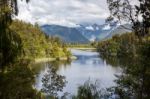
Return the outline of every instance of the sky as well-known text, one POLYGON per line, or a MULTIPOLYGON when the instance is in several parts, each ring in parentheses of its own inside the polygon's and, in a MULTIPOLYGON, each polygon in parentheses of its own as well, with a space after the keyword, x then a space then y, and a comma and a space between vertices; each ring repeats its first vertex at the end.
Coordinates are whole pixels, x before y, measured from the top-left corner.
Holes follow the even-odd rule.
POLYGON ((52 24, 61 25, 65 26, 74 27, 78 26, 78 24, 92 24, 96 23, 97 24, 103 24, 105 20, 109 15, 109 12, 107 6, 106 0, 29 0, 31 1, 27 4, 26 5, 25 0, 21 1, 22 0, 18 0, 19 13, 17 17, 17 18, 27 22, 34 23, 32 24, 37 23, 41 25, 48 24, 52 24))
POLYGON ((32 24, 37 23, 40 25, 48 24, 63 25, 61 26, 75 27, 79 25, 80 24, 102 24, 104 23, 106 18, 109 16, 109 12, 107 3, 105 2, 108 0, 29 0, 31 1, 27 4, 26 5, 25 0, 18 0, 19 14, 17 17, 17 18, 27 22, 34 23, 32 24))

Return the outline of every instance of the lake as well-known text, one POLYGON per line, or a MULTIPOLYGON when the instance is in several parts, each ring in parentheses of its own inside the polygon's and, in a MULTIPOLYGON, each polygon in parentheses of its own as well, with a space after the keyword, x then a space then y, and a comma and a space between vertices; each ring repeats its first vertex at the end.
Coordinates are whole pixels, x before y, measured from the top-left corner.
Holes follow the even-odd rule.
POLYGON ((70 93, 71 94, 76 94, 78 86, 85 84, 83 83, 89 80, 92 82, 98 81, 100 83, 100 87, 103 88, 108 88, 112 86, 115 86, 114 80, 116 79, 115 75, 121 73, 121 68, 118 66, 113 66, 109 64, 105 63, 107 62, 101 58, 97 52, 88 50, 83 50, 71 49, 72 54, 77 57, 77 60, 75 60, 67 62, 63 61, 59 62, 50 62, 38 63, 34 65, 34 66, 36 73, 36 77, 35 88, 39 90, 43 89, 42 88, 42 79, 49 69, 49 68, 53 67, 57 68, 57 74, 60 75, 64 76, 66 81, 66 84, 61 93, 60 91, 59 94, 61 95, 66 92, 70 93))

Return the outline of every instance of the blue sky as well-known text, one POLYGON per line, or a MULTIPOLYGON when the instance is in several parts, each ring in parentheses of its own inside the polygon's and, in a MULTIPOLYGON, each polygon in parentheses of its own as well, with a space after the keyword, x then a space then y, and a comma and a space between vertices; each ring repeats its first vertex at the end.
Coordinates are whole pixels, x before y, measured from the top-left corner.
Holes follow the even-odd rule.
POLYGON ((18 14, 17 18, 23 20, 27 22, 35 23, 35 22, 41 25, 46 24, 55 24, 60 25, 74 27, 79 25, 77 24, 92 24, 96 23, 99 24, 103 24, 106 18, 107 17, 109 16, 109 12, 108 7, 106 1, 108 0, 30 0, 30 3, 28 4, 25 3, 25 0, 21 2, 21 0, 17 0, 19 1, 19 16, 18 14))

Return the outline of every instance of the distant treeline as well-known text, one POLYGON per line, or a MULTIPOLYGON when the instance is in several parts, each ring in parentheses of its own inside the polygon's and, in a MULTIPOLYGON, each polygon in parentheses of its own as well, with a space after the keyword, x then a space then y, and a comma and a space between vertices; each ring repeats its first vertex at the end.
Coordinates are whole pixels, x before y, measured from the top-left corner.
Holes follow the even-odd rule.
POLYGON ((90 43, 85 44, 79 43, 67 43, 67 46, 73 48, 91 48, 96 47, 97 42, 96 44, 96 42, 92 42, 90 43))

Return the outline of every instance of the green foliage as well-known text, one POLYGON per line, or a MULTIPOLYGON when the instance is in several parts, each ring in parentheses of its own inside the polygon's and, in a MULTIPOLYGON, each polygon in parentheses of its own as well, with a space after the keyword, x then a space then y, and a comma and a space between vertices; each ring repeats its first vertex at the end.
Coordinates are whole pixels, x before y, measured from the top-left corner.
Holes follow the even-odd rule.
POLYGON ((93 47, 97 47, 97 44, 99 44, 95 41, 93 41, 93 43, 92 41, 90 45, 93 47))
POLYGON ((99 84, 97 82, 93 83, 89 80, 85 82, 84 85, 79 86, 78 88, 77 95, 73 96, 72 99, 108 99, 109 97, 110 96, 106 94, 104 89, 100 89, 99 86, 99 84))
POLYGON ((138 0, 135 2, 137 3, 133 5, 131 1, 129 0, 107 0, 109 11, 110 9, 111 17, 108 18, 106 22, 111 21, 113 21, 114 17, 116 19, 118 19, 118 21, 125 21, 129 23, 129 22, 133 25, 132 28, 134 32, 138 37, 142 37, 147 35, 149 34, 150 22, 150 1, 148 0, 138 0))
POLYGON ((3 67, 14 61, 17 57, 18 56, 21 49, 21 42, 19 36, 13 31, 9 28, 10 25, 12 21, 12 16, 18 12, 17 7, 17 0, 0 0, 0 66, 4 66, 3 67))
MULTIPOLYGON (((13 16, 18 14, 17 0, 0 0, 0 66, 2 66, 1 68, 6 66, 15 61, 20 54, 20 52, 22 49, 21 41, 20 38, 17 33, 16 33, 8 27, 11 25, 11 24, 13 16)), ((29 2, 29 0, 26 0, 26 2, 29 2)))
POLYGON ((32 58, 49 57, 61 57, 70 56, 70 52, 67 49, 65 45, 60 42, 59 38, 50 37, 43 33, 38 26, 39 25, 34 25, 27 23, 21 21, 15 20, 10 27, 13 30, 20 36, 22 42, 23 54, 24 54, 23 57, 28 58, 32 58))
POLYGON ((22 64, 15 64, 15 66, 13 66, 6 71, 8 72, 2 73, 4 72, 0 72, 0 86, 1 84, 0 89, 0 98, 3 99, 44 99, 44 98, 41 93, 36 91, 32 86, 34 83, 34 74, 29 67, 25 65, 25 66, 22 64))
POLYGON ((57 70, 55 68, 51 67, 50 67, 47 72, 42 79, 42 87, 41 91, 47 94, 49 98, 50 97, 58 97, 58 92, 63 90, 63 86, 64 87, 66 83, 65 76, 62 76, 57 74, 57 70))
POLYGON ((120 61, 123 59, 118 58, 119 62, 120 65, 124 66, 124 70, 122 74, 123 75, 117 76, 118 79, 116 81, 117 85, 118 85, 115 90, 116 90, 116 94, 120 94, 118 95, 123 99, 129 99, 133 98, 138 99, 149 99, 150 97, 149 92, 150 94, 150 88, 149 90, 150 84, 150 55, 149 57, 150 49, 150 42, 148 41, 149 42, 145 42, 140 45, 139 56, 140 57, 133 57, 127 58, 129 57, 122 57, 125 58, 124 62, 120 61))
POLYGON ((114 37, 111 39, 107 41, 101 42, 98 45, 98 50, 103 58, 107 60, 105 61, 109 64, 111 64, 115 65, 120 66, 123 68, 123 72, 120 76, 116 75, 116 76, 118 79, 116 80, 117 86, 114 90, 115 94, 117 94, 120 98, 121 99, 132 99, 130 98, 137 99, 149 99, 150 97, 149 93, 150 93, 149 87, 150 87, 150 45, 150 41, 149 36, 141 38, 140 39, 132 33, 133 34, 129 33, 130 34, 125 34, 118 37, 119 36, 114 37), (116 51, 116 54, 111 55, 114 51, 112 50, 114 47, 116 51), (115 48, 114 46, 116 46, 116 43, 118 47, 115 48))
POLYGON ((138 47, 139 43, 140 43, 138 38, 132 33, 127 33, 125 34, 124 34, 120 36, 117 35, 115 36, 111 39, 101 42, 99 42, 97 48, 100 53, 106 56, 127 56, 132 57, 137 55, 138 54, 137 51, 139 49, 139 45, 138 47))

